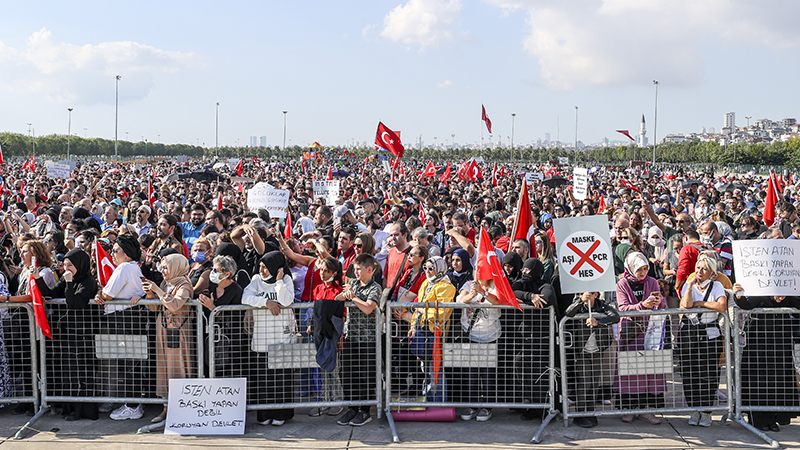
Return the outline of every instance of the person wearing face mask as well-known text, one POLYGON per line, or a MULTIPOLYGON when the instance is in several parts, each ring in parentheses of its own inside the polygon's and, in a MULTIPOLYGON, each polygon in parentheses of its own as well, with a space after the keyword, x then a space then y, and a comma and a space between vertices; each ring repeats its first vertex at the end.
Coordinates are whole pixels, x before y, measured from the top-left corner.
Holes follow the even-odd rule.
POLYGON ((644 245, 645 253, 651 264, 651 270, 650 274, 653 278, 660 279, 664 277, 663 270, 663 263, 666 257, 666 242, 663 237, 663 233, 661 229, 656 226, 653 226, 648 229, 645 229, 646 235, 646 241, 644 245))
MULTIPOLYGON (((259 264, 259 273, 254 276, 242 294, 242 304, 253 306, 253 329, 250 347, 250 373, 248 379, 248 395, 252 403, 260 404, 273 403, 292 403, 292 369, 268 369, 268 345, 297 343, 297 326, 293 310, 286 308, 294 302, 294 289, 290 270, 285 257, 280 251, 271 251, 261 257, 259 264)), ((294 409, 262 410, 257 411, 258 424, 279 426, 294 417, 294 409)))
MULTIPOLYGON (((649 263, 645 254, 634 252, 627 255, 624 262, 625 272, 621 280, 617 283, 616 296, 619 311, 634 311, 666 309, 666 299, 661 297, 658 282, 648 275, 649 263)), ((665 404, 664 393, 666 389, 666 381, 663 374, 646 374, 644 375, 619 375, 615 381, 614 390, 620 394, 620 405, 622 409, 662 408, 665 404)), ((638 317, 623 317, 620 322, 619 343, 619 351, 655 350, 656 348, 646 348, 645 336, 649 333, 650 323, 659 317, 636 316, 638 317)), ((623 422, 630 423, 636 418, 654 425, 660 424, 662 421, 649 412, 640 415, 626 414, 621 417, 623 422)), ((659 324, 654 321, 653 326, 658 326, 661 330, 661 341, 659 345, 663 345, 664 321, 659 324)), ((654 335, 658 335, 657 330, 654 335)))
POLYGON ((210 241, 205 238, 200 238, 195 240, 191 250, 190 269, 188 275, 189 279, 193 286, 193 292, 198 293, 206 291, 210 282, 209 277, 213 267, 212 257, 213 253, 212 247, 210 241))
MULTIPOLYGON (((162 305, 147 307, 158 312, 156 319, 156 396, 168 399, 169 379, 194 378, 196 363, 192 357, 196 355, 192 335, 192 328, 188 322, 191 315, 191 307, 185 303, 193 296, 192 285, 187 276, 189 269, 188 260, 182 255, 173 253, 162 258, 160 268, 164 280, 159 286, 148 280, 143 281, 143 288, 148 298, 158 298, 162 305)), ((161 413, 150 421, 154 423, 166 420, 167 409, 166 404, 161 413)), ((139 299, 135 297, 130 300, 135 304, 139 299)))
POLYGON ((733 265, 732 264, 733 255, 731 238, 723 236, 719 229, 718 225, 712 221, 707 221, 700 226, 699 230, 700 238, 700 242, 705 245, 711 247, 719 254, 723 264, 721 272, 731 278, 733 265))
MULTIPOLYGON (((219 325, 219 339, 215 344, 215 351, 214 360, 206 362, 215 365, 217 376, 225 378, 235 378, 244 376, 245 370, 241 365, 240 358, 244 349, 242 334, 243 315, 241 311, 228 311, 216 317, 219 325)), ((213 267, 209 277, 209 286, 207 291, 199 295, 199 301, 203 305, 206 316, 210 317, 210 312, 217 306, 241 304, 243 289, 235 280, 235 274, 239 269, 234 259, 226 255, 216 255, 213 260, 213 267)), ((209 339, 204 339, 205 344, 209 339)), ((209 355, 207 350, 204 355, 209 355)))
POLYGON ((683 391, 688 406, 697 409, 688 421, 689 425, 709 427, 711 423, 710 411, 706 408, 713 406, 719 378, 718 369, 719 356, 723 348, 724 340, 718 324, 718 314, 727 312, 727 295, 721 283, 713 280, 717 272, 717 260, 701 254, 695 266, 696 277, 690 279, 683 288, 680 305, 682 309, 699 308, 700 312, 684 314, 677 340, 677 347, 683 381, 683 391))
MULTIPOLYGON (((98 285, 92 274, 89 255, 81 250, 76 249, 68 252, 64 258, 64 274, 56 285, 51 288, 37 272, 35 276, 37 285, 42 295, 55 298, 65 298, 65 307, 60 309, 54 306, 51 317, 53 340, 47 342, 53 344, 53 363, 57 368, 49 371, 48 381, 49 393, 56 395, 84 397, 92 396, 94 391, 94 322, 92 313, 86 313, 89 303, 97 293, 98 285)), ((70 422, 84 417, 95 421, 98 417, 98 403, 64 403, 62 409, 63 417, 70 422)))

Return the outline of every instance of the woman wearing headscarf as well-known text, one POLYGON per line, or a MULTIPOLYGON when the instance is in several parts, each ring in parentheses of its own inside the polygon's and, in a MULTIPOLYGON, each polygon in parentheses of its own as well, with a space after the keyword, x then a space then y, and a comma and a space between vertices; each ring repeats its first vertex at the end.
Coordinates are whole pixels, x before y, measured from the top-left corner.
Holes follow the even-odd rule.
MULTIPOLYGON (((616 294, 619 311, 633 311, 666 309, 666 299, 661 297, 658 282, 647 274, 649 269, 649 262, 643 253, 635 252, 626 255, 624 265, 625 269, 623 278, 617 282, 616 294)), ((643 375, 621 375, 616 378, 614 388, 620 395, 620 405, 622 409, 634 409, 659 408, 664 406, 664 393, 666 389, 666 381, 663 374, 647 374, 643 375)), ((620 322, 619 351, 655 350, 657 348, 645 348, 645 335, 650 332, 649 328, 652 320, 654 327, 658 325, 658 320, 654 317, 623 317, 620 322)), ((622 422, 632 422, 636 417, 654 425, 661 424, 660 420, 650 413, 636 415, 628 414, 622 416, 622 422)), ((660 324, 661 342, 663 344, 664 323, 662 319, 660 324)), ((658 330, 654 328, 653 333, 657 334, 658 330)))
POLYGON ((236 244, 228 242, 224 242, 217 247, 215 256, 229 256, 237 263, 237 271, 232 275, 234 280, 244 289, 250 282, 250 277, 247 264, 240 248, 236 244))
POLYGON ((505 254, 503 258, 503 268, 510 283, 515 281, 520 278, 521 272, 523 265, 523 261, 519 254, 514 251, 505 254))
POLYGON ((450 261, 451 268, 446 274, 458 293, 460 292, 465 283, 473 279, 473 272, 474 270, 471 264, 469 254, 466 250, 459 248, 455 248, 452 252, 451 263, 450 261))
MULTIPOLYGON (((130 303, 118 305, 105 305, 105 300, 140 298, 144 296, 141 279, 142 275, 138 263, 141 258, 141 248, 137 238, 127 235, 120 235, 115 242, 111 254, 113 262, 116 266, 104 288, 99 291, 95 299, 96 303, 104 307, 104 315, 101 321, 101 334, 109 337, 109 342, 118 336, 147 335, 147 318, 142 313, 141 308, 130 303)), ((141 397, 149 388, 149 380, 145 368, 138 359, 103 359, 105 371, 104 375, 110 397, 141 397), (122 386, 119 380, 123 380, 122 386)), ((110 417, 115 420, 138 419, 142 417, 144 411, 141 404, 134 409, 125 404, 112 412, 110 417)), ((102 405, 102 412, 110 405, 102 405)))
MULTIPOLYGON (((745 329, 747 345, 743 348, 741 360, 741 384, 743 409, 747 410, 749 406, 772 406, 780 408, 793 408, 795 411, 749 411, 750 424, 763 431, 780 431, 779 425, 789 425, 792 419, 798 415, 797 410, 800 405, 800 393, 797 388, 795 368, 793 358, 793 332, 796 328, 797 320, 795 315, 783 313, 751 313, 746 316, 745 329)), ((743 296, 743 288, 738 283, 733 286, 737 306, 745 310, 751 310, 757 308, 791 308, 800 309, 800 297, 771 296, 753 297, 743 296)))
MULTIPOLYGON (((92 275, 89 255, 81 250, 76 249, 68 252, 64 259, 64 271, 62 279, 51 289, 39 274, 35 275, 37 285, 42 295, 55 298, 65 298, 65 307, 57 309, 54 304, 50 320, 53 339, 46 342, 52 346, 54 361, 60 366, 56 370, 50 369, 48 381, 54 389, 48 393, 55 395, 86 397, 94 395, 94 383, 95 371, 93 350, 94 346, 94 330, 95 316, 88 306, 98 290, 97 282, 92 275)), ((98 419, 98 405, 94 403, 64 403, 62 410, 63 417, 69 421, 87 418, 94 420, 98 419)))
MULTIPOLYGON (((258 274, 254 276, 242 295, 242 304, 253 306, 252 315, 252 338, 250 346, 250 374, 248 378, 248 396, 251 403, 258 404, 292 403, 292 369, 268 369, 268 346, 276 344, 285 344, 297 342, 297 326, 293 311, 287 308, 294 302, 294 286, 286 258, 280 251, 272 251, 265 254, 260 258, 258 274)), ((258 424, 279 426, 294 417, 294 408, 283 409, 257 410, 257 418, 258 424)))
POLYGON ((724 339, 718 324, 719 314, 727 312, 727 295, 721 282, 715 280, 718 266, 716 259, 701 253, 695 265, 695 276, 690 278, 682 289, 680 307, 684 309, 695 308, 705 308, 713 312, 691 313, 684 314, 677 337, 677 348, 683 382, 683 393, 688 407, 696 408, 689 420, 689 425, 709 427, 711 423, 710 411, 706 408, 713 406, 719 384, 718 361, 724 345, 724 339))
POLYGON ((663 237, 663 233, 661 229, 656 226, 651 226, 647 231, 645 247, 647 257, 651 264, 651 270, 649 275, 657 279, 663 278, 663 263, 667 255, 666 246, 666 242, 663 237))
MULTIPOLYGON (((196 372, 195 350, 191 324, 191 307, 185 303, 193 296, 192 284, 187 275, 189 270, 188 260, 181 254, 171 254, 161 259, 160 270, 163 276, 163 281, 159 286, 148 280, 143 281, 143 288, 148 298, 159 298, 161 305, 147 307, 159 313, 156 319, 156 395, 162 398, 168 399, 169 379, 193 378, 196 372)), ((168 406, 165 404, 162 412, 151 421, 155 423, 165 420, 168 406)))

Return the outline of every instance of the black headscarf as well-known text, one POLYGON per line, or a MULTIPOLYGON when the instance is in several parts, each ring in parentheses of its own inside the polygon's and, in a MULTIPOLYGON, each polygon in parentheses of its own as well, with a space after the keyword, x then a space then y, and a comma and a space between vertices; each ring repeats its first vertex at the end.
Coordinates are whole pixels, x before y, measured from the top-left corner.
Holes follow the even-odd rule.
POLYGON ((264 266, 269 270, 270 276, 264 280, 267 284, 274 284, 277 280, 276 276, 279 270, 282 268, 284 269, 284 276, 289 275, 291 276, 291 270, 283 253, 279 251, 270 251, 260 258, 260 263, 265 265, 264 266))
POLYGON ((92 277, 91 268, 91 263, 89 255, 81 249, 73 249, 66 254, 64 258, 70 261, 78 271, 73 276, 73 282, 80 282, 86 277, 92 277))
POLYGON ((223 243, 216 248, 215 256, 229 256, 233 258, 236 263, 239 270, 247 270, 247 265, 243 257, 241 249, 235 244, 231 243, 223 243))
POLYGON ((522 259, 516 251, 511 251, 506 253, 503 260, 503 265, 511 265, 513 269, 511 273, 507 274, 510 282, 512 282, 519 279, 523 265, 522 259))
POLYGON ((523 268, 529 269, 529 273, 523 273, 519 280, 512 282, 512 288, 516 297, 524 303, 528 304, 532 304, 531 296, 534 294, 540 295, 547 305, 553 306, 557 305, 557 300, 555 291, 552 285, 540 279, 544 271, 543 263, 537 258, 529 258, 524 263, 523 268))
POLYGON ((469 254, 466 250, 459 248, 455 248, 451 253, 455 256, 459 256, 462 262, 462 269, 460 272, 456 272, 452 269, 448 271, 447 275, 451 282, 456 287, 456 291, 460 291, 463 285, 468 281, 473 280, 473 268, 471 264, 469 254))
POLYGON ((138 240, 134 237, 126 234, 122 234, 117 237, 116 242, 127 256, 133 260, 131 261, 138 262, 141 258, 141 248, 138 240))
POLYGON ((83 219, 91 217, 91 213, 87 210, 85 208, 79 207, 75 207, 72 211, 72 218, 75 219, 83 219))

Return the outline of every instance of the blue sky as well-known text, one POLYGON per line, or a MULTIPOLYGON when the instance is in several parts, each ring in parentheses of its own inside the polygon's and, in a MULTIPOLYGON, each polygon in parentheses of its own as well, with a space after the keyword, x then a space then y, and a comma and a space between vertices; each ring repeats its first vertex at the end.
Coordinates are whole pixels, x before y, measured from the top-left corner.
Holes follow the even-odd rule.
POLYGON ((220 145, 247 145, 250 135, 266 135, 269 146, 283 143, 283 110, 288 110, 287 144, 345 145, 353 140, 372 142, 379 119, 402 134, 404 144, 441 142, 474 143, 481 139, 480 106, 483 102, 494 125, 494 140, 511 135, 511 113, 516 113, 514 140, 517 145, 543 139, 546 133, 572 143, 575 131, 575 109, 578 105, 578 139, 587 143, 621 139, 614 129, 637 131, 643 113, 652 139, 655 89, 651 80, 659 79, 657 136, 721 127, 724 112, 735 111, 738 125, 745 125, 745 117, 778 119, 800 116, 795 79, 800 67, 800 15, 795 2, 775 0, 578 0, 557 2, 538 0, 429 0, 192 2, 46 1, 13 2, 1 0, 0 11, 6 19, 0 30, 0 131, 26 133, 31 122, 37 135, 68 132, 68 108, 72 106, 72 134, 114 139, 114 75, 120 74, 119 139, 158 141, 214 144, 215 103, 220 102, 220 145))

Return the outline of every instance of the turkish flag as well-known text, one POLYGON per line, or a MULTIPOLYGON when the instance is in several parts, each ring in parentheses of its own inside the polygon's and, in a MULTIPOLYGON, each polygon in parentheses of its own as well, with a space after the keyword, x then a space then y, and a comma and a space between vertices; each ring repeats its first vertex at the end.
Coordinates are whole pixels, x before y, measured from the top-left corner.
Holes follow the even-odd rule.
POLYGON ((530 245, 530 257, 537 257, 537 253, 534 238, 536 230, 536 225, 534 221, 531 209, 527 185, 527 183, 523 181, 522 191, 518 203, 514 219, 514 226, 512 230, 512 242, 517 239, 526 239, 530 245))
POLYGON ((153 204, 155 199, 154 196, 154 190, 152 184, 152 179, 151 177, 148 181, 148 200, 151 211, 153 208, 153 204))
POLYGON ((285 226, 283 232, 284 238, 287 239, 292 238, 293 235, 292 230, 293 227, 291 214, 287 213, 285 226))
POLYGON ((500 172, 498 176, 501 178, 505 176, 506 174, 505 167, 502 165, 501 164, 500 172))
POLYGON ((256 158, 257 157, 252 157, 252 161, 253 163, 258 165, 259 163, 260 165, 260 159, 256 158))
POLYGON ((51 339, 52 337, 49 325, 43 305, 43 298, 36 283, 36 278, 31 274, 29 278, 29 292, 32 298, 32 302, 34 307, 35 323, 42 331, 43 335, 51 339))
POLYGON ((400 167, 400 175, 405 176, 405 171, 404 166, 401 162, 400 167))
POLYGON ((770 180, 772 183, 772 185, 775 190, 776 194, 776 198, 780 196, 782 193, 782 187, 776 174, 773 170, 770 174, 770 180))
POLYGON ((623 186, 636 192, 641 193, 641 190, 637 187, 631 183, 623 179, 621 179, 620 182, 623 186))
POLYGON ((473 159, 469 166, 467 174, 468 179, 472 181, 477 183, 479 179, 483 179, 481 171, 478 165, 474 159, 473 159))
POLYGON ((602 212, 605 208, 606 205, 605 204, 604 196, 605 195, 601 194, 598 207, 598 213, 602 213, 602 212))
POLYGON ((423 224, 424 225, 426 214, 424 207, 422 203, 420 203, 419 208, 419 218, 420 220, 423 224))
POLYGON ((769 181, 763 214, 763 220, 766 226, 770 227, 774 224, 775 218, 775 208, 777 201, 778 196, 776 187, 772 176, 770 176, 769 181))
POLYGON ((498 180, 497 167, 496 162, 493 167, 492 174, 492 184, 493 186, 497 186, 498 184, 498 180))
POLYGON ((476 282, 481 280, 490 281, 494 281, 495 294, 499 302, 506 305, 515 307, 521 310, 519 303, 515 296, 505 273, 499 261, 495 250, 485 228, 481 228, 478 244, 478 253, 476 267, 476 282))
POLYGON ((377 130, 375 143, 376 149, 381 148, 392 153, 399 158, 403 156, 404 152, 404 148, 402 144, 398 133, 391 130, 380 121, 377 130))
POLYGON ((29 163, 27 160, 23 163, 22 168, 24 169, 28 169, 29 167, 29 163))
POLYGON ((428 166, 426 168, 422 173, 422 176, 427 177, 434 177, 436 174, 436 169, 433 163, 434 162, 429 162, 428 166))
POLYGON ((223 193, 219 191, 217 205, 217 210, 222 210, 223 208, 223 193))
POLYGON ((237 191, 240 193, 244 192, 243 191, 243 187, 241 183, 237 183, 237 191))
POLYGON ((98 278, 101 286, 105 286, 112 274, 116 266, 115 266, 107 252, 98 244, 97 240, 95 240, 95 249, 96 265, 98 269, 98 278))
POLYGON ((242 176, 243 170, 243 159, 240 159, 240 160, 235 169, 237 174, 237 176, 242 176))
POLYGON ((451 166, 449 162, 448 163, 447 167, 445 171, 442 175, 440 179, 441 182, 445 182, 446 183, 449 179, 451 175, 451 166))
POLYGON ((491 121, 487 115, 486 112, 485 108, 482 103, 482 116, 481 118, 485 123, 489 133, 491 134, 492 132, 492 125, 491 121))
POLYGON ((460 180, 464 181, 468 181, 467 173, 469 168, 469 161, 463 161, 456 173, 457 178, 460 180))
POLYGON ((2 151, 2 147, 0 145, 0 165, 4 164, 2 151))
POLYGON ((30 160, 29 169, 30 167, 31 172, 35 172, 36 168, 36 164, 33 155, 31 155, 30 160))
POLYGON ((327 175, 326 180, 329 181, 333 180, 332 167, 329 167, 329 169, 327 175))
POLYGON ((635 139, 630 135, 628 130, 616 130, 616 132, 620 133, 628 137, 630 140, 635 141, 635 139))

